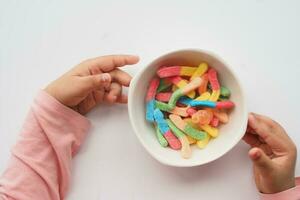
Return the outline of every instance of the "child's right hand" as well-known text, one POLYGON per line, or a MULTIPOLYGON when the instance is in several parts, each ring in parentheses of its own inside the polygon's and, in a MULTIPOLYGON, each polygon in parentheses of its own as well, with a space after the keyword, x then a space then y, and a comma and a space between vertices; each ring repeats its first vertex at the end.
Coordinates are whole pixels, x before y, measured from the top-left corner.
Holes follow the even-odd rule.
POLYGON ((260 192, 268 194, 281 192, 290 188, 295 187, 295 180, 294 176, 297 150, 295 145, 286 133, 284 129, 276 122, 269 118, 258 114, 250 113, 248 121, 248 127, 245 135, 243 139, 247 143, 252 147, 249 152, 249 156, 253 162, 254 174, 255 182, 257 187, 260 192))

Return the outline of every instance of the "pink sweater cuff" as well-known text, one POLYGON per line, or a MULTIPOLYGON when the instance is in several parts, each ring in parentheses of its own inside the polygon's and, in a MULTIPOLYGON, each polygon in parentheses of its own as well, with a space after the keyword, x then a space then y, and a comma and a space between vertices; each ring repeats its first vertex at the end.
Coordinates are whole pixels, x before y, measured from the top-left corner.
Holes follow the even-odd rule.
POLYGON ((295 181, 296 181, 296 186, 294 188, 288 189, 288 190, 273 194, 266 194, 260 193, 260 199, 263 200, 300 200, 300 177, 297 177, 295 181))
POLYGON ((68 107, 62 104, 56 99, 43 90, 39 91, 34 101, 33 109, 38 111, 41 115, 47 115, 56 116, 56 117, 65 119, 65 121, 68 121, 68 124, 64 124, 64 126, 72 127, 73 133, 73 137, 74 135, 75 143, 71 146, 73 146, 72 150, 72 154, 75 155, 85 138, 87 133, 90 128, 90 122, 87 118, 68 107))

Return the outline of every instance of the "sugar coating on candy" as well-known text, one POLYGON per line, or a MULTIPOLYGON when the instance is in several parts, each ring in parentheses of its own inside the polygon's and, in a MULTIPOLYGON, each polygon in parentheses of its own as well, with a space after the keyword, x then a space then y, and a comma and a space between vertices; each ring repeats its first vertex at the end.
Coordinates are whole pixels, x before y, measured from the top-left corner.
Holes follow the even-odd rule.
POLYGON ((184 136, 179 138, 182 147, 181 148, 181 156, 186 159, 190 158, 192 154, 192 151, 190 147, 190 143, 187 137, 184 134, 184 136))
POLYGON ((202 82, 198 89, 198 93, 201 94, 206 92, 207 91, 208 79, 208 74, 207 73, 205 74, 200 78, 202 78, 202 82))
POLYGON ((195 112, 196 114, 197 110, 191 107, 189 107, 186 111, 189 116, 192 116, 195 112))
POLYGON ((188 135, 186 135, 187 138, 189 142, 189 144, 194 144, 198 141, 197 140, 188 135))
POLYGON ((155 122, 156 122, 159 129, 163 135, 168 131, 169 131, 169 127, 165 119, 164 120, 164 116, 163 114, 160 110, 156 108, 154 111, 154 116, 155 122))
POLYGON ((221 102, 217 102, 216 104, 216 108, 219 109, 229 109, 234 107, 236 105, 231 101, 223 101, 221 102))
POLYGON ((204 139, 207 135, 208 134, 202 131, 198 131, 200 130, 195 129, 189 125, 184 121, 182 120, 180 116, 172 114, 170 115, 169 116, 170 120, 175 124, 177 128, 178 128, 185 133, 190 136, 194 138, 195 139, 200 140, 204 139))
POLYGON ((194 123, 198 123, 203 125, 205 124, 209 124, 213 117, 213 115, 212 111, 208 110, 198 110, 197 112, 192 115, 192 122, 194 123))
POLYGON ((185 134, 178 128, 176 126, 171 120, 168 119, 166 120, 168 125, 169 125, 169 127, 177 138, 179 138, 185 136, 185 134))
POLYGON ((207 137, 207 133, 202 131, 200 131, 188 125, 186 125, 184 129, 184 132, 197 140, 202 140, 206 138, 207 137))
POLYGON ((212 90, 219 90, 220 88, 220 86, 217 75, 217 71, 215 69, 211 68, 208 71, 208 77, 212 90))
POLYGON ((157 93, 155 97, 156 100, 164 102, 168 102, 172 94, 171 92, 159 92, 161 93, 157 93))
POLYGON ((172 110, 169 112, 183 117, 187 117, 188 116, 187 109, 189 108, 185 107, 179 107, 175 106, 173 110, 172 110))
POLYGON ((194 100, 185 96, 181 96, 183 97, 180 97, 179 102, 185 105, 190 105, 190 103, 194 100))
POLYGON ((168 142, 167 141, 163 136, 163 135, 159 129, 158 126, 155 126, 156 134, 157 140, 158 138, 159 144, 163 147, 167 147, 168 146, 168 142))
POLYGON ((161 78, 169 77, 173 76, 177 76, 180 75, 181 67, 179 66, 174 66, 170 67, 167 67, 161 68, 157 71, 157 75, 161 78))
POLYGON ((197 77, 200 77, 207 71, 208 67, 207 63, 201 63, 195 71, 191 77, 190 80, 192 80, 197 77))
POLYGON ((155 97, 156 91, 159 85, 159 81, 160 82, 158 78, 153 78, 150 82, 147 93, 146 98, 146 100, 147 102, 154 99, 155 97))
POLYGON ((182 66, 181 65, 180 71, 180 75, 183 76, 192 76, 196 70, 197 68, 196 67, 182 66))
POLYGON ((211 95, 209 99, 211 101, 212 101, 216 102, 219 98, 220 94, 220 90, 213 90, 211 95))
POLYGON ((147 102, 146 105, 146 120, 150 122, 154 122, 154 114, 155 104, 155 100, 151 100, 147 102))
POLYGON ((197 100, 202 101, 209 100, 210 96, 211 96, 209 92, 205 92, 203 93, 198 97, 194 99, 197 100))
POLYGON ((229 97, 231 93, 229 89, 223 86, 221 86, 220 91, 220 95, 223 97, 229 97))
POLYGON ((203 149, 206 147, 209 142, 210 138, 209 134, 204 140, 198 140, 196 143, 198 148, 203 149))
POLYGON ((211 121, 210 124, 212 127, 217 127, 219 124, 219 119, 218 118, 214 116, 211 121))
POLYGON ((181 143, 169 129, 164 135, 164 136, 168 142, 171 148, 176 150, 181 149, 181 143))
MULTIPOLYGON (((178 76, 177 76, 170 78, 170 81, 176 86, 181 89, 182 88, 184 88, 188 83, 188 81, 178 76)), ((194 98, 196 94, 195 91, 192 91, 188 93, 187 96, 191 97, 189 98, 194 98)))
POLYGON ((169 107, 173 109, 176 105, 177 100, 183 95, 182 90, 183 89, 179 89, 175 91, 172 95, 168 103, 168 105, 171 106, 169 107))
POLYGON ((211 125, 205 124, 206 125, 199 124, 200 128, 204 130, 206 132, 212 137, 214 137, 214 138, 218 136, 218 129, 210 126, 211 125))
POLYGON ((162 111, 170 112, 173 108, 170 107, 169 104, 158 101, 155 101, 155 107, 162 111))
POLYGON ((200 101, 194 100, 190 102, 189 105, 193 107, 201 106, 206 107, 214 108, 216 107, 216 103, 211 101, 200 101))
POLYGON ((181 89, 183 94, 185 95, 194 90, 200 86, 202 82, 202 79, 200 77, 196 77, 196 78, 189 82, 186 86, 181 89))

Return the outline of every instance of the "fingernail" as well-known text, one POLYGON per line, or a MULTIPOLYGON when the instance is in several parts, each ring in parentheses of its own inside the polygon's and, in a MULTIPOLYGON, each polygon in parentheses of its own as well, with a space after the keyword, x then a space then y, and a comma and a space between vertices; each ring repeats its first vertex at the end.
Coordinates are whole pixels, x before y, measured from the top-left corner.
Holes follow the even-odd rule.
POLYGON ((250 120, 254 123, 256 123, 256 118, 254 114, 253 113, 249 113, 249 117, 248 115, 249 120, 250 120))
POLYGON ((110 76, 109 78, 110 75, 107 73, 103 73, 105 74, 101 74, 101 81, 105 82, 109 80, 110 76))

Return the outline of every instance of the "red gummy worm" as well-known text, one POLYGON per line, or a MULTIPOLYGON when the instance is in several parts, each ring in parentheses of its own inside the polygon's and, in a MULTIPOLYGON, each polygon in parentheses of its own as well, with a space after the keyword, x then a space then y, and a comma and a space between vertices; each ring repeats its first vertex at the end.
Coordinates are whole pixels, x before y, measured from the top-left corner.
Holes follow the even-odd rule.
POLYGON ((177 138, 171 131, 172 130, 168 130, 164 135, 164 136, 168 142, 171 148, 176 150, 181 149, 181 143, 177 138))
POLYGON ((213 90, 218 90, 220 89, 220 85, 217 77, 217 71, 215 69, 211 68, 210 70, 209 68, 208 74, 208 78, 210 83, 213 90))
POLYGON ((220 101, 222 102, 217 102, 216 104, 216 108, 219 109, 229 109, 235 106, 235 104, 231 101, 220 101))
POLYGON ((156 91, 159 85, 159 81, 160 82, 158 78, 153 78, 150 82, 147 93, 146 98, 146 100, 147 102, 155 98, 156 91))
POLYGON ((162 92, 157 94, 156 93, 155 99, 156 97, 156 100, 164 102, 168 102, 170 98, 172 95, 172 93, 170 92, 162 92))
POLYGON ((178 76, 180 75, 181 67, 179 66, 173 66, 171 67, 165 67, 161 68, 157 71, 157 75, 161 78, 174 76, 178 76))

